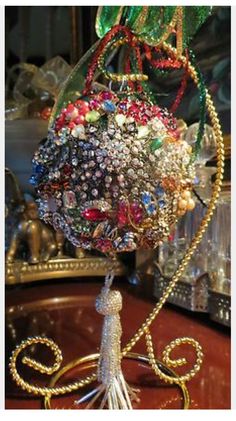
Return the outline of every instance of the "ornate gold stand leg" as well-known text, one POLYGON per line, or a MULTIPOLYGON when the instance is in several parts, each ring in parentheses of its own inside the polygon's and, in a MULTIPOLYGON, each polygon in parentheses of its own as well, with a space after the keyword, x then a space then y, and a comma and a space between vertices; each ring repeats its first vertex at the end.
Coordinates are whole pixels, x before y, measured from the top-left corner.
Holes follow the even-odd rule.
MULTIPOLYGON (((63 368, 55 375, 52 378, 49 385, 49 388, 55 388, 59 380, 68 372, 76 367, 82 366, 80 367, 82 368, 84 364, 88 364, 90 362, 97 362, 99 358, 99 354, 92 354, 85 357, 77 359, 71 362, 63 368)), ((177 387, 181 390, 183 401, 183 409, 188 409, 190 404, 190 399, 189 395, 188 390, 184 382, 178 382, 178 375, 172 370, 164 364, 158 360, 155 360, 155 363, 159 368, 162 374, 168 376, 174 380, 177 387)), ((97 388, 95 388, 85 396, 80 399, 78 403, 82 404, 87 400, 92 398, 92 399, 86 409, 89 409, 95 404, 94 395, 100 393, 99 398, 105 389, 103 385, 101 385, 97 388)), ((125 358, 126 359, 136 361, 143 364, 148 365, 150 364, 148 356, 135 353, 128 353, 125 358)), ((45 396, 44 401, 44 405, 45 409, 52 409, 51 402, 53 396, 45 396)), ((99 405, 99 409, 103 409, 105 405, 105 401, 107 397, 105 394, 99 405)), ((135 389, 130 388, 131 390, 131 395, 135 389)), ((134 396, 134 400, 138 397, 134 396)))
MULTIPOLYGON (((97 381, 97 374, 95 373, 75 382, 64 385, 57 385, 64 375, 76 367, 81 368, 81 371, 90 368, 98 367, 100 354, 93 354, 74 360, 59 370, 62 359, 62 355, 60 350, 56 344, 50 339, 43 337, 29 338, 21 343, 13 352, 10 362, 10 370, 13 380, 24 390, 35 395, 44 397, 44 403, 45 409, 51 409, 51 401, 54 396, 59 396, 68 394, 76 391, 96 381, 97 381), (36 370, 46 374, 51 375, 57 371, 53 376, 48 386, 37 386, 37 384, 32 384, 24 380, 17 371, 16 362, 19 355, 22 351, 33 344, 43 344, 52 350, 56 361, 50 366, 46 366, 35 360, 25 356, 22 359, 22 363, 36 370)), ((188 409, 190 402, 188 391, 184 381, 170 368, 153 357, 152 363, 155 367, 156 374, 164 380, 168 377, 169 383, 173 383, 180 388, 183 396, 183 409, 188 409)), ((88 394, 84 398, 79 400, 80 405, 84 401, 92 398, 88 408, 92 406, 99 397, 104 393, 103 399, 100 404, 100 409, 104 408, 108 398, 109 389, 105 385, 101 384, 100 386, 96 387, 88 394)), ((124 358, 148 365, 150 365, 150 360, 149 356, 128 352, 124 358)), ((133 400, 137 400, 137 396, 134 394, 138 391, 127 385, 128 392, 133 400)))

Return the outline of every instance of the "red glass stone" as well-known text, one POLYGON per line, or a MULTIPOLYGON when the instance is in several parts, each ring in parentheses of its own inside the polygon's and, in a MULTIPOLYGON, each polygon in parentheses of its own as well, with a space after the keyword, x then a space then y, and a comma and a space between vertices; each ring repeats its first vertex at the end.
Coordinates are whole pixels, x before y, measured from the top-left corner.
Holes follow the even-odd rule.
POLYGON ((84 115, 88 112, 89 112, 89 103, 85 101, 81 100, 77 100, 75 103, 75 105, 78 109, 80 113, 84 115))
POLYGON ((73 111, 74 109, 74 105, 73 104, 69 104, 67 107, 67 110, 69 113, 73 111))
POLYGON ((62 183, 64 188, 65 189, 69 187, 70 185, 71 184, 67 181, 62 183))
POLYGON ((65 120, 65 116, 63 113, 62 116, 61 114, 57 120, 58 123, 63 123, 65 120))
POLYGON ((143 217, 143 210, 141 206, 136 202, 133 202, 131 205, 131 213, 133 220, 136 223, 134 224, 138 224, 142 221, 143 217))
POLYGON ((154 105, 155 106, 152 106, 151 110, 154 115, 158 116, 160 111, 160 108, 158 106, 154 105))
POLYGON ((47 120, 49 119, 52 111, 52 108, 50 107, 46 107, 41 111, 40 116, 42 119, 47 120))
POLYGON ((128 220, 128 211, 127 204, 124 202, 120 202, 117 214, 117 219, 118 227, 122 227, 127 224, 128 220))
POLYGON ((73 121, 78 125, 83 124, 81 125, 85 124, 85 119, 84 115, 80 115, 73 121))
POLYGON ((113 96, 111 92, 107 91, 105 91, 101 93, 101 96, 103 100, 107 100, 112 99, 113 96))
POLYGON ((95 221, 93 222, 99 221, 103 221, 107 219, 108 218, 108 214, 105 212, 103 212, 96 208, 85 209, 81 214, 81 216, 90 221, 95 221))
POLYGON ((70 165, 69 164, 65 164, 67 165, 64 165, 63 169, 63 173, 66 175, 71 175, 72 173, 72 169, 70 165))
POLYGON ((97 110, 100 106, 100 102, 96 99, 92 99, 89 104, 91 110, 95 110, 93 109, 97 110))
POLYGON ((57 118, 55 125, 56 130, 60 130, 65 124, 65 116, 66 115, 62 114, 57 118))
MULTIPOLYGON (((128 224, 129 224, 128 207, 127 203, 123 202, 120 202, 117 214, 117 223, 119 228, 123 227, 128 224)), ((138 224, 142 221, 143 217, 143 210, 141 206, 136 202, 134 202, 130 204, 130 217, 132 221, 136 224, 138 224)))
POLYGON ((100 239, 96 241, 95 246, 96 248, 100 250, 104 253, 105 253, 111 250, 112 248, 112 242, 110 240, 104 239, 100 239))
POLYGON ((61 186, 57 183, 53 183, 52 182, 51 187, 53 190, 58 190, 60 187, 61 186))
POLYGON ((173 241, 175 236, 175 234, 173 233, 169 235, 168 240, 169 241, 173 241))

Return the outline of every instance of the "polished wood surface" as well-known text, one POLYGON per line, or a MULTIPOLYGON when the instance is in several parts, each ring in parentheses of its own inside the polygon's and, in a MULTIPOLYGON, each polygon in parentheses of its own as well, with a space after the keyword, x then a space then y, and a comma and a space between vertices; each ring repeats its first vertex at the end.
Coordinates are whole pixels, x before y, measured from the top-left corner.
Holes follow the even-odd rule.
MULTIPOLYGON (((63 353, 63 365, 78 357, 93 353, 98 352, 102 322, 102 317, 95 312, 94 305, 95 297, 100 291, 102 282, 92 282, 88 280, 57 282, 50 284, 35 284, 7 289, 6 298, 6 409, 38 409, 43 408, 42 398, 31 396, 17 388, 9 376, 7 365, 11 352, 15 346, 28 336, 45 335, 53 339, 59 346, 63 353)), ((199 341, 203 348, 204 360, 200 372, 187 384, 191 399, 190 409, 230 409, 230 338, 229 331, 208 320, 207 316, 202 316, 178 309, 172 306, 166 306, 160 313, 157 319, 153 324, 151 330, 153 336, 156 355, 160 359, 164 347, 172 340, 178 337, 187 336, 192 337, 199 341)), ((155 376, 149 366, 132 361, 123 361, 123 368, 127 381, 140 389, 140 403, 133 406, 138 409, 177 409, 182 407, 181 394, 179 388, 161 383, 155 376)), ((144 290, 130 285, 125 281, 115 283, 123 294, 123 309, 121 314, 123 329, 122 343, 125 345, 147 316, 152 308, 154 301, 147 297, 144 290)), ((89 390, 90 385, 86 390, 80 391, 70 395, 52 399, 52 408, 76 408, 73 402, 89 390)), ((28 368, 19 366, 19 370, 28 381, 43 385, 48 384, 50 379, 28 368)), ((194 363, 194 351, 186 345, 173 352, 174 357, 186 356, 188 363, 186 367, 181 367, 178 372, 183 372, 190 369, 194 363)), ((43 362, 47 361, 51 355, 39 346, 31 349, 31 356, 43 362)), ((70 382, 85 375, 73 369, 63 379, 64 383, 70 382)), ((132 351, 147 354, 143 338, 132 351)))

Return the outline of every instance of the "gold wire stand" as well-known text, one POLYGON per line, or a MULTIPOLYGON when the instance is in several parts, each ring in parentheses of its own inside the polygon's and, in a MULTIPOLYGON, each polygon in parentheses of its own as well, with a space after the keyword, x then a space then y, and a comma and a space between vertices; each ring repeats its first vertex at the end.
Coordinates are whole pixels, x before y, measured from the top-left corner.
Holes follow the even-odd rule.
MULTIPOLYGON (((178 376, 171 370, 171 374, 165 374, 160 368, 160 364, 164 367, 166 367, 156 359, 151 333, 149 329, 164 305, 176 284, 181 278, 188 264, 203 236, 207 228, 213 214, 221 189, 224 170, 224 143, 220 123, 212 99, 206 89, 206 104, 210 120, 215 134, 217 146, 217 168, 216 177, 212 191, 212 195, 205 214, 186 253, 161 297, 143 323, 122 350, 122 354, 123 358, 128 358, 138 354, 133 354, 129 352, 144 335, 145 339, 148 355, 148 357, 144 356, 152 368, 154 372, 160 379, 172 384, 177 384, 183 392, 185 409, 189 408, 189 396, 186 388, 185 383, 193 378, 199 371, 201 367, 203 356, 202 349, 199 343, 192 338, 186 337, 174 339, 171 343, 166 346, 162 354, 163 362, 169 367, 178 367, 186 364, 187 360, 183 357, 176 360, 171 359, 171 354, 174 348, 184 344, 190 345, 195 349, 196 355, 196 360, 193 368, 186 374, 178 376)), ((50 348, 54 354, 55 358, 55 362, 50 368, 28 357, 22 359, 23 363, 41 372, 50 375, 59 369, 62 358, 61 352, 57 345, 50 339, 36 337, 26 339, 13 351, 10 363, 10 371, 13 379, 22 389, 34 394, 44 396, 44 398, 50 406, 51 396, 56 395, 66 394, 91 383, 97 378, 96 374, 91 375, 70 385, 54 387, 42 387, 26 382, 19 374, 16 365, 16 361, 20 352, 30 345, 36 343, 40 343, 44 344, 50 348)), ((197 86, 199 83, 199 79, 196 71, 185 56, 179 56, 176 49, 165 43, 161 45, 164 50, 180 60, 186 67, 191 78, 197 86)), ((85 361, 84 358, 94 358, 94 355, 75 360, 81 364, 85 361)), ((58 372, 62 375, 68 366, 58 372)), ((59 373, 52 380, 57 381, 59 373)), ((170 373, 170 368, 166 369, 170 373)))
MULTIPOLYGON (((72 369, 76 367, 81 366, 84 364, 93 362, 98 360, 100 354, 96 353, 98 354, 93 354, 73 360, 56 373, 51 379, 50 384, 49 382, 49 387, 52 388, 56 387, 57 382, 67 373, 72 369)), ((189 409, 190 403, 191 402, 188 390, 184 382, 175 382, 176 386, 180 388, 182 394, 183 402, 183 409, 189 409)), ((149 360, 148 356, 137 353, 128 352, 124 358, 136 361, 150 366, 149 360)), ((174 379, 178 379, 178 375, 172 370, 164 364, 158 360, 155 361, 161 371, 168 373, 168 375, 174 378, 174 379)), ((44 408, 48 410, 52 409, 51 406, 51 401, 52 395, 46 395, 44 398, 44 408)))

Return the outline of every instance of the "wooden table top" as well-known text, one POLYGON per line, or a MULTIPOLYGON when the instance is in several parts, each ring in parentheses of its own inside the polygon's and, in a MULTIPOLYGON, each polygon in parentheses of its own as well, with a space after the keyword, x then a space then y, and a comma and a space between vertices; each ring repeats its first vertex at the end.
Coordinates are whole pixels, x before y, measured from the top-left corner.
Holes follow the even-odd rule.
MULTIPOLYGON (((53 339, 59 346, 63 353, 63 365, 79 357, 93 353, 99 352, 100 337, 103 318, 95 312, 94 303, 95 299, 101 288, 102 282, 92 282, 88 280, 71 281, 35 284, 7 289, 6 294, 6 362, 17 344, 29 336, 44 335, 53 339)), ((162 351, 169 342, 178 337, 186 336, 195 338, 202 346, 204 354, 203 364, 199 373, 187 384, 191 399, 190 409, 230 409, 230 336, 229 331, 209 321, 206 316, 200 316, 168 305, 161 311, 151 328, 155 350, 157 358, 161 359, 162 351)), ((134 405, 134 409, 176 409, 181 408, 183 404, 180 391, 177 387, 162 383, 155 375, 149 366, 132 361, 125 360, 122 364, 125 377, 130 385, 134 385, 140 389, 140 403, 134 405)), ((137 294, 137 288, 122 282, 115 284, 123 294, 123 308, 121 314, 123 330, 122 345, 126 344, 140 326, 153 307, 154 301, 142 294, 137 294)), ((10 377, 6 366, 6 409, 38 409, 43 408, 42 398, 30 395, 16 387, 10 377)), ((69 395, 52 399, 52 408, 75 408, 73 402, 86 392, 81 390, 69 395)), ((183 345, 173 352, 174 357, 186 356, 188 362, 187 366, 178 369, 182 374, 193 367, 195 356, 191 346, 183 345)), ((49 381, 48 376, 40 374, 27 367, 20 367, 22 375, 31 382, 46 386, 49 381)), ((49 356, 40 345, 30 351, 34 358, 43 362, 49 356)), ((78 378, 81 374, 74 369, 62 380, 66 383, 78 378)), ((146 354, 145 342, 142 338, 132 351, 146 354)))

